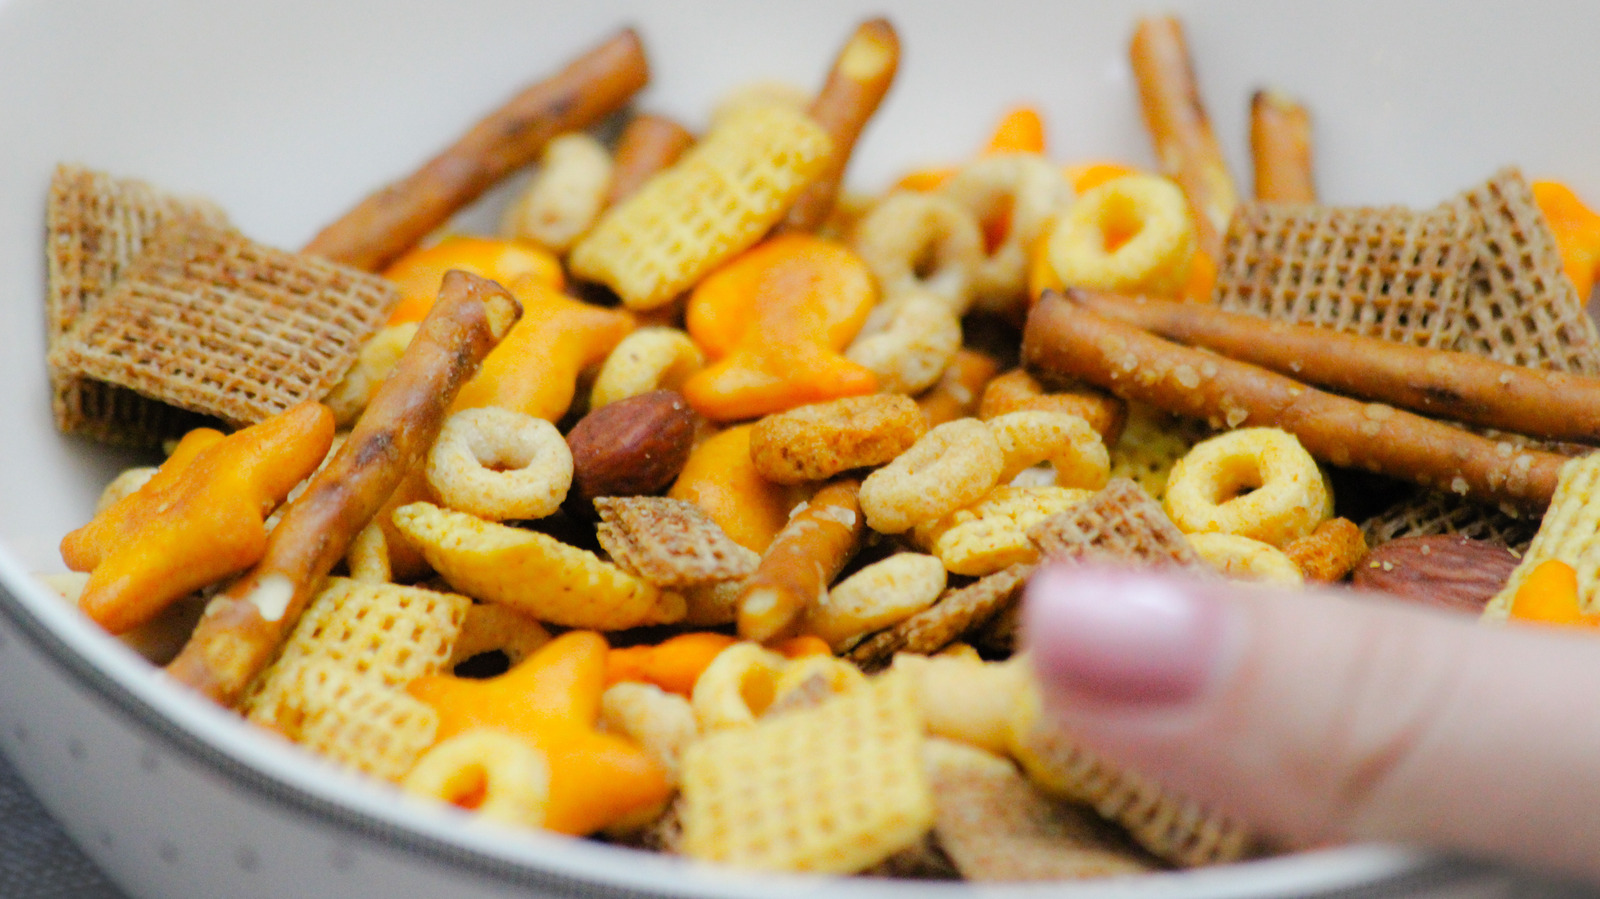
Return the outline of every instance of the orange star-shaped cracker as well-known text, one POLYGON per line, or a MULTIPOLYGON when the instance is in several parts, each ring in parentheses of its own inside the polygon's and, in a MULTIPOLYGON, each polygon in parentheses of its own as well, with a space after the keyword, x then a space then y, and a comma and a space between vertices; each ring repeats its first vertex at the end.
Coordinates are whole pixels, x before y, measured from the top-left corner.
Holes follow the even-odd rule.
POLYGON ((308 401, 227 437, 212 429, 190 431, 150 481, 62 539, 61 554, 69 569, 92 572, 78 605, 111 633, 122 633, 152 619, 173 602, 198 589, 254 565, 266 551, 265 517, 326 457, 334 432, 334 417, 327 407, 308 401))
POLYGON ((481 681, 442 675, 419 678, 408 686, 409 693, 438 710, 440 741, 474 727, 486 727, 513 734, 544 753, 551 772, 545 828, 562 833, 584 835, 660 806, 672 793, 666 772, 649 754, 626 739, 597 731, 601 694, 605 688, 607 643, 598 633, 576 630, 560 636, 503 675, 481 681))

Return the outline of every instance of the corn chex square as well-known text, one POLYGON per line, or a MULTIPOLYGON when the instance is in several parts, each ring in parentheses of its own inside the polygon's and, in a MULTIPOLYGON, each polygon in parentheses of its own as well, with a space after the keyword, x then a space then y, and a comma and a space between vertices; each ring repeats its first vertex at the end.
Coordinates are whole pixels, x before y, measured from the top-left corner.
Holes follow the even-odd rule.
POLYGON ((684 756, 682 780, 682 850, 692 858, 760 870, 850 874, 869 868, 919 841, 934 823, 934 801, 921 761, 923 724, 912 697, 910 682, 892 673, 817 706, 762 720, 752 726, 721 731, 691 745, 684 756))
POLYGON ((162 226, 121 279, 84 312, 48 355, 51 367, 67 375, 115 385, 170 405, 220 419, 232 427, 257 423, 305 400, 320 400, 336 385, 353 363, 361 346, 384 322, 398 299, 397 287, 382 278, 313 257, 280 251, 254 242, 230 229, 180 220, 162 226))
POLYGON ((1558 560, 1572 566, 1577 575, 1579 608, 1588 614, 1600 609, 1600 452, 1572 460, 1562 466, 1556 489, 1537 533, 1501 591, 1490 600, 1482 614, 1485 620, 1506 620, 1518 590, 1529 574, 1544 561, 1558 560))
POLYGON ((275 662, 258 676, 241 702, 241 710, 253 720, 269 725, 277 721, 287 700, 295 667, 309 659, 327 660, 389 688, 400 689, 415 678, 438 673, 447 664, 472 602, 465 596, 391 584, 331 578, 306 607, 275 662))

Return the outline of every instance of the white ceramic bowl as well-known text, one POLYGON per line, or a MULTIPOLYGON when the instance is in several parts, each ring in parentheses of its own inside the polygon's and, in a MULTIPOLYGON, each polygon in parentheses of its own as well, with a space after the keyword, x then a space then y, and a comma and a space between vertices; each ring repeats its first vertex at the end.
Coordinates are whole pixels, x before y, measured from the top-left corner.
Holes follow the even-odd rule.
MULTIPOLYGON (((365 897, 553 895, 988 895, 1249 896, 1397 892, 1456 881, 1476 869, 1390 848, 1358 847, 1107 885, 966 889, 961 886, 749 877, 583 842, 481 829, 465 817, 413 805, 265 740, 229 716, 164 684, 151 669, 31 583, 28 571, 59 571, 58 539, 87 518, 101 485, 132 458, 57 435, 51 424, 44 367, 42 207, 51 166, 66 159, 217 199, 249 235, 293 248, 375 186, 408 171, 497 102, 627 22, 639 26, 656 72, 642 104, 698 125, 721 90, 760 77, 814 85, 851 26, 869 13, 886 12, 900 27, 905 54, 897 87, 857 150, 851 181, 873 189, 913 165, 956 159, 978 146, 1005 106, 1027 100, 1044 109, 1054 158, 1149 160, 1124 49, 1139 2, 1051 3, 1040 0, 832 0, 556 3, 533 0, 285 0, 259 3, 0 0, 0 321, 5 457, 0 482, 0 746, 80 844, 132 894, 147 897, 279 895, 365 897)), ((1464 4, 1445 2, 1287 3, 1283 1, 1167 3, 1184 17, 1214 123, 1246 188, 1245 111, 1250 91, 1270 82, 1304 98, 1316 113, 1318 178, 1327 201, 1430 204, 1510 161, 1600 198, 1600 92, 1588 81, 1600 5, 1550 0, 1464 4)))

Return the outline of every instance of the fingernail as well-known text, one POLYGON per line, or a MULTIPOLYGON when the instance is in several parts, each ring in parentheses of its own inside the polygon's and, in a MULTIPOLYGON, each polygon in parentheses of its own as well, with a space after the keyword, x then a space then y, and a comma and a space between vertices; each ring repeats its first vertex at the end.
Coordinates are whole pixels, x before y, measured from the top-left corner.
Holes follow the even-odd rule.
POLYGON ((1192 700, 1204 690, 1218 665, 1226 608, 1211 594, 1184 582, 1147 574, 1111 570, 1047 568, 1036 574, 1025 593, 1025 639, 1039 678, 1053 700, 1085 704, 1148 708, 1171 706, 1192 700))

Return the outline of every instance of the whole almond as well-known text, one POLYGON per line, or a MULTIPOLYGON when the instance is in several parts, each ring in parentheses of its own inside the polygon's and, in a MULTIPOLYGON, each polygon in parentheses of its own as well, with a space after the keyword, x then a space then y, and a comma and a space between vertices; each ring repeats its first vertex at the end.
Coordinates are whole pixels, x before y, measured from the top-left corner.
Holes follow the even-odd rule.
POLYGON ((603 496, 632 496, 656 494, 670 485, 681 471, 692 448, 698 417, 683 397, 672 390, 657 390, 610 403, 584 416, 566 436, 574 461, 574 476, 567 500, 568 512, 590 518, 594 517, 593 499, 603 496))
POLYGON ((1352 580, 1356 588, 1385 592, 1397 598, 1428 606, 1477 614, 1504 585, 1519 561, 1518 556, 1502 545, 1457 535, 1437 535, 1400 538, 1378 546, 1354 568, 1352 580))

